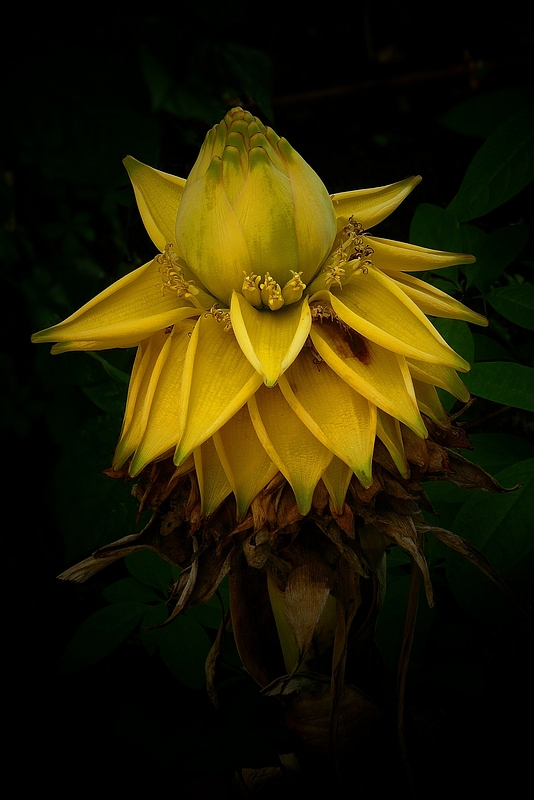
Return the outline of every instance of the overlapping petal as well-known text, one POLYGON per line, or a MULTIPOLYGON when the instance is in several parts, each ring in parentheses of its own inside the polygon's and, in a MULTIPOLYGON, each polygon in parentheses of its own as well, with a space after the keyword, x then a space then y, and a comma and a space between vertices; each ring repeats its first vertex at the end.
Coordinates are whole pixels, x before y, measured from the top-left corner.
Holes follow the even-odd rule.
POLYGON ((377 435, 389 452, 398 471, 404 478, 408 478, 410 473, 409 467, 404 448, 399 421, 396 417, 386 413, 379 408, 377 415, 377 435))
POLYGON ((352 469, 343 461, 336 456, 334 456, 324 472, 323 471, 322 479, 327 489, 334 509, 336 513, 341 514, 343 510, 345 499, 349 485, 353 475, 352 469))
POLYGON ((414 388, 419 407, 424 414, 439 425, 449 427, 450 423, 448 415, 442 405, 435 387, 425 382, 414 379, 414 388))
POLYGON ((476 259, 471 255, 460 253, 453 253, 421 247, 417 245, 380 238, 373 235, 366 235, 366 240, 374 250, 373 261, 377 267, 383 270, 400 271, 422 271, 435 270, 455 265, 473 263, 476 259))
POLYGON ((451 368, 443 365, 433 364, 426 362, 413 359, 407 359, 407 361, 412 377, 422 382, 445 389, 453 396, 464 402, 469 400, 469 392, 455 371, 451 368))
POLYGON ((226 423, 247 401, 262 383, 262 378, 245 357, 231 331, 227 331, 223 322, 219 322, 210 314, 201 315, 191 339, 197 341, 196 347, 188 351, 183 367, 184 381, 190 384, 187 408, 182 414, 183 432, 175 454, 175 463, 179 464, 202 443, 226 423))
POLYGON ((222 179, 223 175, 223 166, 220 158, 214 157, 209 168, 203 177, 185 189, 176 220, 176 240, 180 250, 193 272, 216 298, 228 305, 230 301, 232 290, 240 291, 243 283, 243 273, 247 274, 251 273, 251 262, 246 239, 236 216, 225 193, 222 179))
POLYGON ((421 181, 421 176, 414 176, 398 182, 381 187, 355 190, 331 195, 334 210, 337 220, 337 227, 338 231, 347 225, 351 217, 361 223, 364 229, 371 228, 389 216, 421 181))
POLYGON ((302 279, 306 283, 311 279, 329 252, 336 233, 336 218, 333 206, 329 199, 325 186, 315 172, 289 144, 283 137, 277 145, 288 167, 288 172, 291 183, 294 200, 295 227, 299 253, 299 265, 297 269, 303 271, 302 279))
POLYGON ((194 462, 201 498, 201 509, 203 514, 208 516, 215 511, 232 491, 231 486, 217 452, 213 438, 210 438, 194 450, 194 462))
POLYGON ((424 438, 427 433, 418 409, 411 379, 406 361, 403 357, 345 329, 334 322, 325 321, 312 326, 311 339, 320 357, 350 386, 372 403, 403 422, 415 432, 424 438))
POLYGON ((295 303, 275 312, 265 309, 257 310, 240 294, 233 292, 230 311, 233 330, 241 349, 251 364, 263 378, 267 386, 272 387, 301 351, 308 336, 311 325, 311 314, 307 303, 295 303))
POLYGON ((198 312, 187 300, 179 298, 173 292, 164 292, 159 263, 154 259, 125 276, 106 289, 61 323, 34 334, 32 338, 33 342, 55 342, 66 343, 61 351, 86 349, 90 350, 132 346, 152 335, 198 312))
POLYGON ((280 172, 271 162, 263 147, 254 147, 249 154, 249 174, 233 207, 238 223, 245 237, 253 271, 257 271, 260 264, 264 273, 268 271, 277 282, 284 283, 290 278, 290 270, 299 271, 299 252, 297 234, 295 226, 295 212, 291 182, 288 176, 280 172), (263 198, 263 202, 258 202, 259 197, 263 198))
POLYGON ((223 467, 232 490, 236 499, 238 520, 244 516, 253 499, 269 482, 279 470, 273 462, 260 442, 251 420, 246 404, 212 437, 221 463, 223 467))
POLYGON ((188 355, 191 363, 198 340, 198 332, 195 337, 196 320, 187 320, 176 325, 169 336, 156 371, 155 381, 150 386, 149 409, 141 439, 137 446, 130 468, 130 473, 135 476, 149 463, 175 448, 183 432, 191 382, 190 373, 186 371, 186 359, 188 355))
POLYGON ((328 293, 322 292, 312 296, 311 300, 323 301, 329 302, 340 319, 362 335, 382 346, 402 355, 448 365, 464 371, 469 370, 469 364, 460 356, 452 350, 416 305, 394 282, 373 267, 369 267, 368 272, 358 275, 341 289, 337 287, 328 293))
POLYGON ((162 172, 144 164, 131 156, 127 156, 123 161, 132 183, 139 211, 146 229, 155 246, 162 252, 168 243, 175 243, 175 220, 187 180, 162 172))
POLYGON ((486 327, 489 323, 485 317, 473 311, 446 293, 427 283, 413 276, 402 273, 395 273, 391 271, 385 271, 390 277, 418 307, 424 314, 444 318, 458 319, 486 327))
POLYGON ((372 480, 372 459, 376 428, 376 406, 349 386, 342 378, 325 364, 314 363, 314 357, 310 348, 305 348, 298 358, 280 379, 280 388, 287 402, 316 438, 346 463, 365 487, 369 486, 372 480))
POLYGON ((120 468, 138 447, 145 431, 147 421, 158 380, 167 356, 172 337, 162 331, 140 343, 133 367, 129 387, 124 418, 121 433, 114 456, 113 465, 115 469, 120 468))
POLYGON ((278 386, 271 389, 263 386, 249 400, 248 405, 252 421, 257 434, 268 455, 291 485, 301 514, 306 515, 310 509, 314 489, 332 458, 334 454, 316 438, 294 412, 284 398, 278 386))

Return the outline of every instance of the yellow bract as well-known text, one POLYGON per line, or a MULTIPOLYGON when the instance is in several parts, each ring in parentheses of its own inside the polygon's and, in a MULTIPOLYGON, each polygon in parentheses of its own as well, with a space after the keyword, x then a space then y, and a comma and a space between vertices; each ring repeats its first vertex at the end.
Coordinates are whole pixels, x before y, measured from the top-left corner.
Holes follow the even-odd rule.
POLYGON ((242 292, 243 274, 257 273, 263 276, 267 273, 282 287, 290 280, 292 272, 299 272, 305 284, 314 276, 330 249, 336 230, 336 220, 331 200, 321 180, 288 143, 246 112, 235 108, 207 137, 186 184, 176 217, 176 241, 188 265, 219 301, 228 304, 232 290, 242 292))
POLYGON ((418 176, 383 187, 346 192, 330 197, 318 176, 290 145, 248 112, 235 107, 209 132, 187 181, 161 172, 128 157, 125 161, 145 227, 161 255, 115 283, 62 323, 33 335, 36 342, 55 342, 53 352, 138 346, 122 430, 113 464, 117 468, 128 462, 132 476, 154 461, 172 454, 177 466, 194 462, 204 513, 209 516, 231 492, 235 496, 237 517, 242 520, 254 498, 280 470, 292 487, 300 513, 308 514, 316 484, 323 479, 335 511, 340 512, 352 477, 368 488, 372 481, 373 450, 378 436, 403 478, 409 474, 401 430, 407 425, 418 437, 427 437, 424 415, 443 427, 449 424, 434 387, 441 387, 465 402, 470 396, 455 370, 466 371, 470 366, 448 346, 428 320, 426 314, 487 324, 484 318, 409 273, 473 261, 471 256, 433 250, 375 237, 366 231, 389 215, 419 182, 418 176))

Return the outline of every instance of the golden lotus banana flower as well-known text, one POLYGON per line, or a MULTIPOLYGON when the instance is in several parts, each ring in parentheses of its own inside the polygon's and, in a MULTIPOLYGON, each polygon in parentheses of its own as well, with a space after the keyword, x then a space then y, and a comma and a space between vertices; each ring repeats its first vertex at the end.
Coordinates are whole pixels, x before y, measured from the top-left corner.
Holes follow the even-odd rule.
POLYGON ((470 395, 456 372, 469 370, 469 364, 448 346, 426 315, 486 323, 486 319, 409 273, 473 262, 473 256, 438 251, 381 238, 368 233, 398 206, 421 179, 415 176, 387 186, 329 195, 320 178, 284 139, 245 110, 234 108, 209 132, 187 181, 151 168, 128 156, 125 160, 145 227, 159 252, 154 259, 116 282, 64 321, 32 336, 34 342, 55 342, 52 353, 137 346, 121 435, 113 461, 116 469, 128 463, 131 476, 172 453, 177 468, 194 463, 204 516, 212 513, 233 492, 239 519, 243 519, 253 499, 280 472, 291 485, 301 515, 309 513, 314 490, 322 478, 334 509, 341 510, 353 474, 365 489, 372 483, 372 462, 376 436, 386 446, 400 475, 408 474, 401 424, 423 439, 428 435, 423 415, 445 428, 449 423, 434 387, 443 388, 464 402, 470 395))

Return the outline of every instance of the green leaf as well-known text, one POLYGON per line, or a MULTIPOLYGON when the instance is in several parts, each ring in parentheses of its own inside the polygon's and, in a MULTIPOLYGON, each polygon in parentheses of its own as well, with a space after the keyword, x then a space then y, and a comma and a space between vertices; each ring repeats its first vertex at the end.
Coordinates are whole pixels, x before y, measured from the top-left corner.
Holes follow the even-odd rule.
MULTIPOLYGON (((416 208, 410 227, 410 242, 425 247, 459 253, 462 249, 458 223, 448 211, 436 205, 423 203, 416 208)), ((448 279, 457 287, 458 266, 453 266, 438 270, 441 279, 448 279)))
POLYGON ((511 567, 534 548, 534 538, 532 534, 532 528, 534 504, 534 459, 528 459, 511 466, 496 475, 497 480, 506 487, 522 484, 516 491, 498 495, 488 494, 471 497, 462 507, 455 521, 455 530, 484 552, 494 567, 501 570, 511 567))
POLYGON ((525 281, 525 283, 496 288, 488 293, 485 298, 492 306, 497 311, 508 320, 522 327, 530 330, 534 330, 534 284, 525 281))
POLYGON ((487 362, 474 365, 469 373, 461 376, 470 392, 474 395, 499 403, 534 412, 534 369, 519 364, 508 362, 487 362))
POLYGON ((483 334, 473 333, 473 338, 475 346, 475 362, 514 360, 502 345, 489 336, 483 334))
POLYGON ((534 458, 534 445, 522 438, 507 433, 492 433, 470 434, 470 439, 474 447, 474 451, 463 451, 464 457, 477 464, 493 475, 521 461, 534 458))
POLYGON ((521 361, 529 366, 534 367, 534 342, 531 338, 530 340, 521 342, 516 345, 516 350, 518 357, 521 361))
POLYGON ((220 605, 217 600, 217 606, 206 604, 195 606, 189 609, 186 613, 187 617, 204 626, 215 630, 219 629, 222 619, 222 613, 220 605))
MULTIPOLYGON (((534 525, 534 458, 519 462, 498 473, 496 477, 502 485, 509 487, 522 484, 516 491, 499 495, 494 494, 473 496, 462 506, 454 522, 453 529, 479 549, 505 579, 508 575, 520 581, 520 595, 527 597, 531 582, 531 574, 528 562, 534 554, 534 539, 532 532, 534 525)), ((493 625, 498 618, 505 619, 511 610, 507 599, 483 574, 458 554, 449 550, 446 554, 447 575, 455 598, 467 612, 476 616, 489 616, 493 625)))
POLYGON ((534 108, 527 108, 506 121, 489 137, 476 154, 468 168, 458 192, 447 209, 457 221, 464 222, 483 216, 516 195, 520 191, 534 178, 534 108))
POLYGON ((120 379, 115 375, 111 376, 111 371, 115 369, 117 374, 121 374, 121 370, 116 369, 106 362, 108 369, 103 369, 99 361, 104 361, 94 353, 90 353, 94 358, 85 357, 69 359, 69 378, 75 385, 80 386, 87 397, 100 409, 118 418, 122 416, 126 402, 128 377, 125 375, 126 380, 120 379))
MULTIPOLYGON (((472 332, 467 323, 454 319, 433 319, 432 323, 437 330, 454 350, 472 364, 475 357, 475 349, 472 332)), ((438 394, 445 411, 450 411, 456 402, 456 398, 446 392, 442 389, 438 389, 438 394)))
POLYGON ((474 362, 474 346, 473 335, 467 323, 461 321, 449 319, 433 319, 432 323, 438 331, 452 348, 470 363, 474 362))
POLYGON ((120 383, 129 384, 130 376, 110 363, 98 353, 93 351, 87 351, 87 355, 99 361, 109 375, 120 383))
POLYGON ((460 232, 462 243, 462 250, 475 256, 477 260, 475 264, 460 267, 467 277, 467 287, 474 285, 483 291, 487 291, 494 282, 502 275, 505 270, 522 252, 528 240, 529 228, 525 225, 516 225, 504 227, 487 234, 475 226, 465 224, 460 226, 460 232))
MULTIPOLYGON (((412 220, 410 230, 410 242, 422 246, 437 249, 445 249, 457 252, 460 245, 458 221, 451 215, 449 211, 433 204, 423 203, 417 207, 412 220)), ((441 275, 444 270, 440 270, 441 275)))
POLYGON ((201 689, 205 683, 205 664, 211 645, 210 640, 202 626, 188 617, 180 614, 173 622, 157 631, 160 652, 164 662, 174 675, 184 684, 193 689, 201 689))
POLYGON ((389 575, 394 567, 405 567, 411 564, 410 556, 404 549, 399 546, 393 546, 387 554, 387 570, 389 575))
POLYGON ((145 606, 146 612, 142 620, 141 627, 140 637, 146 651, 149 655, 153 655, 158 648, 161 629, 153 626, 159 626, 169 617, 169 609, 165 603, 161 602, 156 605, 150 606, 145 606))
POLYGON ((439 120, 442 125, 455 132, 469 136, 485 138, 491 134, 500 124, 524 108, 526 104, 532 103, 534 96, 531 89, 507 88, 475 96, 461 103, 443 115, 439 120))
POLYGON ((153 551, 146 549, 128 555, 125 559, 125 563, 128 570, 132 576, 142 583, 160 590, 166 595, 170 584, 174 583, 178 576, 178 569, 170 564, 153 551))
POLYGON ((140 582, 134 578, 125 578, 115 582, 104 589, 103 596, 109 603, 127 602, 152 603, 162 600, 149 586, 140 582))
POLYGON ((103 545, 138 531, 145 523, 136 524, 135 520, 138 503, 131 495, 131 486, 122 481, 112 479, 100 473, 110 464, 110 456, 117 433, 118 420, 114 422, 108 414, 86 420, 81 430, 74 429, 65 445, 54 474, 53 499, 58 522, 65 541, 65 564, 75 563, 103 545))
POLYGON ((59 671, 64 674, 70 674, 90 665, 104 658, 123 642, 137 626, 146 612, 146 606, 140 603, 126 602, 120 602, 103 608, 91 615, 77 630, 68 645, 58 665, 59 671))
MULTIPOLYGON (((446 480, 430 481, 425 483, 425 491, 436 511, 442 516, 442 513, 439 504, 444 503, 449 503, 462 504, 466 499, 466 490, 455 486, 451 484, 446 480)), ((441 519, 439 524, 443 527, 443 523, 441 519)), ((462 451, 462 455, 468 455, 462 451)))

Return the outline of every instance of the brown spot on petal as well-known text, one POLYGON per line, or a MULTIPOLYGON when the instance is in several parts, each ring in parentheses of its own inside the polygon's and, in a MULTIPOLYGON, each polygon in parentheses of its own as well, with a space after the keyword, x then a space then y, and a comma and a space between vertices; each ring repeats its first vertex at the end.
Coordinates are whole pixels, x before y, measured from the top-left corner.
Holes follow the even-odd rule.
POLYGON ((329 345, 336 354, 343 359, 356 358, 365 365, 369 365, 371 358, 371 354, 364 337, 337 319, 335 320, 324 319, 321 323, 327 329, 329 336, 329 345))

